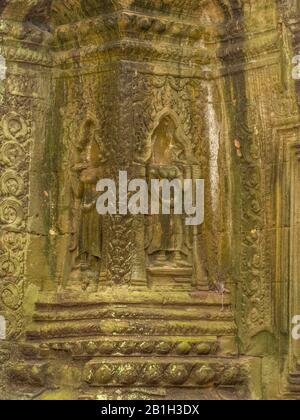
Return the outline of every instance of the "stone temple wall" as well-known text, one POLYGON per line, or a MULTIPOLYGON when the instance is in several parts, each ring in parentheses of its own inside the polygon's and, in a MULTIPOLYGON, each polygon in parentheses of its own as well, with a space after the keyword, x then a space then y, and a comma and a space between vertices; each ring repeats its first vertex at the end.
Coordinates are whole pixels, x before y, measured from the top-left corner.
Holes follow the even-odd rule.
POLYGON ((292 335, 293 321, 300 312, 299 267, 300 204, 299 133, 300 82, 296 72, 300 45, 300 5, 294 0, 0 0, 0 315, 6 324, 5 339, 0 341, 0 399, 112 399, 119 395, 124 399, 300 399, 300 344, 292 335), (119 171, 127 171, 129 178, 149 180, 151 176, 174 173, 205 180, 205 221, 199 228, 187 228, 178 215, 163 220, 159 216, 98 215, 95 206, 95 186, 98 178, 118 178, 119 171))

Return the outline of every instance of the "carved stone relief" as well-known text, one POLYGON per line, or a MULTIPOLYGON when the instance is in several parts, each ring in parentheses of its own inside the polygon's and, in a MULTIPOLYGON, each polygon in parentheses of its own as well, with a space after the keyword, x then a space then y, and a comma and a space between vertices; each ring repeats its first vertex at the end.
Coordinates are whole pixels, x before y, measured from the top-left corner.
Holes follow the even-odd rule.
POLYGON ((293 147, 299 143, 299 83, 290 80, 289 58, 299 47, 299 8, 296 1, 146 0, 89 1, 69 0, 38 1, 23 0, 21 8, 15 0, 0 3, 0 54, 6 59, 6 80, 0 86, 0 313, 7 321, 7 342, 0 349, 0 374, 0 398, 26 392, 26 398, 44 398, 57 392, 63 397, 66 383, 72 378, 78 380, 70 392, 75 399, 123 398, 200 399, 242 398, 299 399, 300 365, 299 343, 291 339, 290 321, 300 305, 298 282, 299 167, 293 147), (98 180, 108 177, 117 182, 120 171, 127 171, 129 181, 137 177, 149 183, 154 179, 205 179, 205 222, 200 226, 187 226, 182 215, 176 214, 173 194, 163 204, 170 206, 170 215, 99 215, 96 208, 98 180))

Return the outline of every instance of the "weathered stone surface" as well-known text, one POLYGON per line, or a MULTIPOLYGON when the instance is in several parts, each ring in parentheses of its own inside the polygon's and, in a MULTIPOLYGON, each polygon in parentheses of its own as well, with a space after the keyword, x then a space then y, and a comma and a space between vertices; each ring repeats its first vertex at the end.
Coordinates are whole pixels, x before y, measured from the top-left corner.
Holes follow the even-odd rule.
POLYGON ((300 122, 300 82, 293 79, 293 58, 300 50, 300 9, 297 1, 287 0, 116 0, 49 0, 0 0, 0 287, 0 314, 7 321, 6 340, 0 342, 0 399, 123 399, 300 399, 300 341, 293 340, 291 320, 300 313, 299 264, 300 189, 299 148, 300 122), (120 170, 127 171, 129 178, 205 178, 205 224, 196 228, 186 227, 181 216, 99 216, 95 207, 97 180, 107 177, 116 179, 120 170))

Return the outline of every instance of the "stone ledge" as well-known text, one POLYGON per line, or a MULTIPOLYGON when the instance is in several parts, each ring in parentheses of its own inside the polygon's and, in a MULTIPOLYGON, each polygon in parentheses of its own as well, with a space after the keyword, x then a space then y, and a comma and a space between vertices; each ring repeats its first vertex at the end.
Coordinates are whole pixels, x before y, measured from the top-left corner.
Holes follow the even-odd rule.
POLYGON ((57 292, 40 292, 36 306, 37 310, 57 309, 68 309, 84 307, 88 308, 94 305, 100 305, 112 303, 116 305, 139 304, 163 305, 163 307, 168 305, 215 306, 229 306, 231 303, 231 297, 227 294, 222 294, 212 291, 195 291, 190 293, 186 292, 173 292, 169 289, 168 294, 156 291, 154 292, 147 288, 141 291, 136 291, 133 289, 125 287, 116 287, 112 288, 104 288, 96 293, 90 294, 69 290, 57 292))

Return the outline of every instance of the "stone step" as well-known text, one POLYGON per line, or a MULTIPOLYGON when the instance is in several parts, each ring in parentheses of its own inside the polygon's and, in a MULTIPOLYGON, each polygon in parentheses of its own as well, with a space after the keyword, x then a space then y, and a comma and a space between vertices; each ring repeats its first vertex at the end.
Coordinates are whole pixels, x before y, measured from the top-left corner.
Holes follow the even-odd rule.
POLYGON ((163 357, 167 355, 187 356, 212 355, 225 355, 231 357, 237 354, 237 345, 234 337, 224 338, 206 336, 192 337, 168 337, 132 337, 128 338, 112 337, 97 339, 74 339, 68 340, 64 339, 56 340, 50 340, 37 343, 28 342, 21 344, 21 352, 25 358, 39 360, 56 358, 63 354, 68 354, 74 359, 89 359, 94 356, 112 356, 129 355, 136 357, 147 355, 159 357, 163 357))
MULTIPOLYGON (((161 388, 156 386, 152 387, 127 388, 125 387, 93 387, 88 390, 84 390, 80 394, 76 396, 76 399, 86 401, 114 401, 119 400, 126 401, 130 400, 131 401, 137 400, 142 401, 174 401, 174 404, 170 404, 171 409, 178 401, 193 401, 197 402, 202 401, 226 400, 230 401, 234 400, 238 401, 243 400, 250 400, 249 388, 238 385, 233 386, 203 387, 195 387, 183 388, 179 387, 161 388)), ((65 393, 67 391, 61 391, 65 393)))
POLYGON ((102 297, 102 301, 96 297, 78 301, 69 296, 69 300, 58 298, 45 301, 38 301, 32 323, 27 332, 27 340, 40 341, 59 339, 70 339, 74 338, 118 336, 200 336, 204 335, 213 336, 232 336, 236 334, 236 327, 230 307, 215 293, 201 293, 195 297, 187 296, 173 297, 168 301, 161 300, 162 296, 156 293, 152 297, 155 303, 135 302, 133 296, 120 296, 117 303, 109 302, 108 296, 102 297))
POLYGON ((294 385, 289 385, 283 394, 283 395, 280 396, 280 399, 285 400, 300 400, 300 386, 294 385))
POLYGON ((152 396, 159 394, 162 400, 168 397, 168 390, 172 390, 172 395, 180 399, 190 399, 193 395, 201 398, 200 393, 203 397, 210 395, 215 399, 225 391, 231 396, 237 392, 244 393, 249 391, 248 386, 249 376, 251 369, 249 361, 236 358, 228 359, 217 357, 202 358, 198 357, 191 357, 187 359, 180 357, 168 357, 163 359, 144 357, 137 360, 122 357, 105 359, 95 358, 86 363, 80 361, 74 362, 63 360, 48 363, 32 362, 21 362, 9 368, 8 373, 10 381, 13 386, 20 385, 33 395, 41 395, 45 389, 54 389, 56 394, 61 394, 71 379, 73 386, 73 391, 78 390, 78 395, 74 396, 77 400, 81 394, 82 399, 101 399, 101 395, 107 395, 107 399, 111 399, 108 394, 116 396, 125 393, 140 395, 145 394, 153 393, 152 396), (184 394, 185 390, 188 394, 184 394))
POLYGON ((297 373, 291 373, 289 376, 289 382, 292 386, 293 385, 299 386, 299 391, 300 389, 300 371, 297 373))
POLYGON ((141 301, 145 305, 151 305, 153 308, 156 304, 160 307, 169 305, 174 306, 181 306, 184 308, 187 306, 225 308, 231 307, 231 295, 218 293, 213 291, 175 292, 170 288, 166 291, 162 292, 156 291, 146 288, 140 291, 136 291, 126 287, 115 287, 113 288, 106 288, 95 293, 91 294, 69 290, 65 290, 60 292, 40 292, 36 305, 37 310, 54 310, 83 308, 92 308, 107 304, 112 305, 140 305, 141 301))
POLYGON ((46 340, 60 338, 66 338, 110 336, 161 336, 165 335, 170 336, 196 336, 201 335, 218 336, 231 336, 235 335, 237 330, 234 322, 224 321, 205 320, 190 321, 168 320, 141 320, 107 319, 101 320, 97 319, 83 320, 75 320, 77 319, 64 322, 57 321, 48 323, 34 323, 29 328, 26 335, 28 340, 46 340))
POLYGON ((159 384, 160 387, 170 387, 174 386, 187 387, 197 387, 232 386, 246 383, 249 372, 247 366, 238 359, 225 359, 218 357, 211 357, 203 359, 195 357, 184 358, 168 357, 163 359, 155 358, 140 358, 136 360, 123 358, 106 359, 94 359, 86 364, 84 371, 84 381, 92 387, 107 386, 124 386, 141 387, 159 384))
POLYGON ((245 366, 239 362, 236 338, 237 329, 233 318, 229 298, 212 292, 208 293, 200 292, 195 295, 170 293, 168 298, 159 293, 149 292, 128 293, 120 291, 119 297, 107 294, 91 296, 75 295, 42 296, 38 301, 32 322, 26 332, 26 340, 20 348, 25 361, 21 369, 29 378, 36 366, 43 366, 43 377, 48 387, 66 386, 64 377, 76 378, 77 386, 83 388, 81 395, 92 396, 95 388, 123 389, 127 387, 142 389, 159 384, 163 388, 211 389, 218 386, 233 387, 243 385, 246 377, 245 366))
POLYGON ((299 372, 295 371, 295 372, 291 373, 288 375, 286 384, 284 386, 284 391, 282 395, 281 395, 279 399, 288 400, 300 400, 300 370, 299 372))
POLYGON ((187 305, 187 307, 163 305, 161 304, 154 306, 139 304, 122 304, 117 305, 109 304, 92 305, 75 307, 69 307, 45 306, 36 311, 33 316, 33 320, 40 323, 47 322, 76 320, 80 321, 90 319, 120 319, 133 320, 137 319, 142 320, 167 320, 190 321, 204 320, 207 321, 234 321, 232 312, 227 308, 222 309, 221 307, 187 305))

